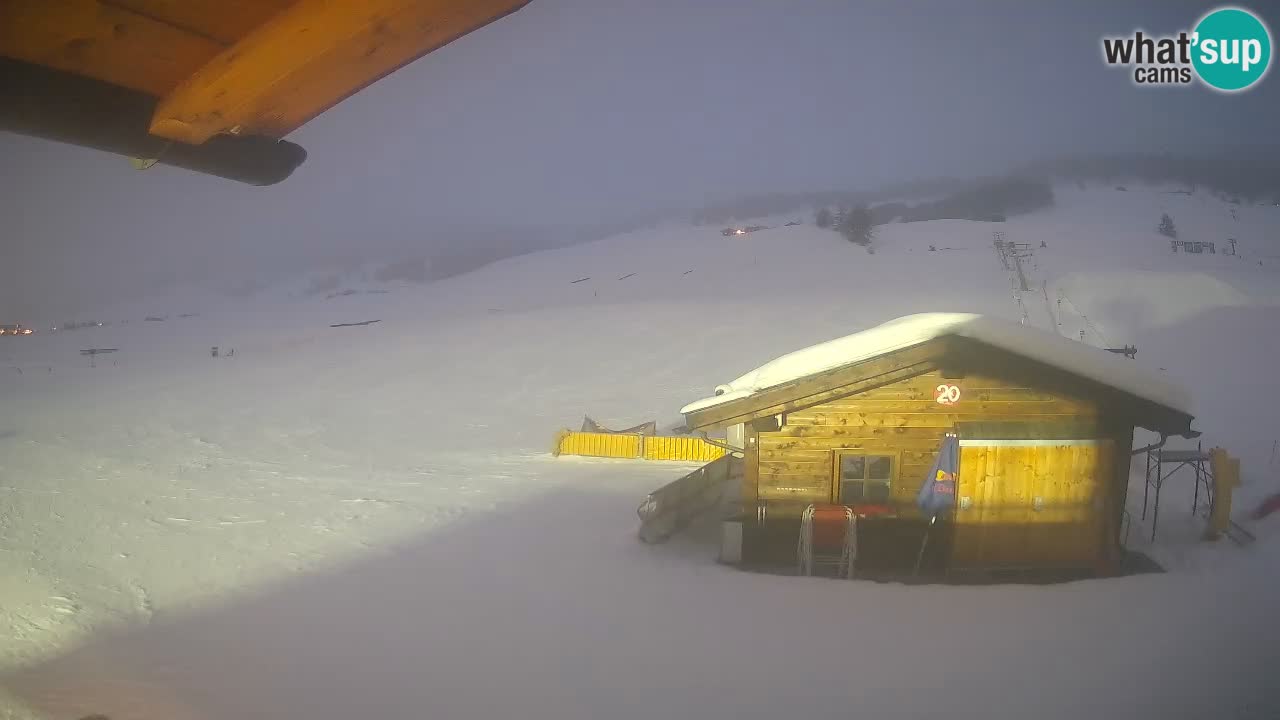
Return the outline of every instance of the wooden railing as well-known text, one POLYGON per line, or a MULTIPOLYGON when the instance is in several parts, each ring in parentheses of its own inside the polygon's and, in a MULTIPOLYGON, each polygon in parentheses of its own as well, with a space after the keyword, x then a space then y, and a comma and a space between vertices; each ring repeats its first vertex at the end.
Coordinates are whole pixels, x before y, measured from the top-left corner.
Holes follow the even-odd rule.
POLYGON ((715 506, 722 496, 725 484, 736 475, 735 471, 740 465, 740 461, 731 455, 726 455, 649 494, 637 511, 640 521, 639 537, 644 543, 660 543, 689 523, 697 515, 715 506))

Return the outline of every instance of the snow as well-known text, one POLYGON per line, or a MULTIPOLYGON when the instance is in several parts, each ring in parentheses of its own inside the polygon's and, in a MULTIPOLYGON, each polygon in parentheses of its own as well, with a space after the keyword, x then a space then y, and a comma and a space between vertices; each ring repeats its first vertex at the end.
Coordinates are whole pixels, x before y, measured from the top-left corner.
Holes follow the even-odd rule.
POLYGON ((1033 323, 1092 346, 1138 344, 1138 362, 1195 391, 1197 424, 1207 446, 1222 445, 1243 460, 1236 516, 1279 487, 1275 481, 1274 358, 1280 355, 1276 265, 1280 207, 1231 207, 1212 198, 1059 187, 1057 208, 997 225, 954 221, 883 226, 873 256, 809 225, 723 238, 718 227, 671 226, 520 257, 427 285, 328 299, 267 292, 242 300, 164 298, 101 312, 111 325, 0 343, 0 697, 0 718, 72 718, 100 712, 116 720, 265 717, 633 718, 916 717, 979 711, 989 717, 1276 717, 1274 608, 1280 603, 1280 517, 1250 525, 1260 540, 1250 547, 1200 543, 1186 474, 1167 480, 1155 542, 1140 515, 1142 458, 1130 489, 1131 545, 1165 564, 1165 574, 1045 586, 924 587, 756 575, 717 565, 711 524, 659 547, 637 543, 635 509, 648 491, 688 472, 688 466, 550 457, 552 433, 588 414, 607 425, 676 424, 682 402, 775 356, 899 316, 939 309, 1033 323), (1030 273, 1040 292, 1015 294, 990 245, 995 228, 1036 249, 1030 273), (1238 238, 1241 257, 1172 255, 1153 227, 1169 211, 1186 239, 1238 238), (915 277, 945 279, 905 296, 892 291, 915 277), (80 348, 118 347, 91 369, 80 348), (210 345, 236 348, 235 358, 209 358, 210 345), (378 325, 332 329, 329 324, 377 319, 378 325))
POLYGON ((754 394, 798 379, 860 362, 946 336, 965 337, 1067 370, 1176 410, 1190 414, 1191 401, 1183 389, 1115 354, 1064 338, 1053 332, 971 313, 921 313, 893 320, 867 330, 805 348, 780 357, 718 388, 719 394, 685 405, 680 412, 688 413, 754 394))

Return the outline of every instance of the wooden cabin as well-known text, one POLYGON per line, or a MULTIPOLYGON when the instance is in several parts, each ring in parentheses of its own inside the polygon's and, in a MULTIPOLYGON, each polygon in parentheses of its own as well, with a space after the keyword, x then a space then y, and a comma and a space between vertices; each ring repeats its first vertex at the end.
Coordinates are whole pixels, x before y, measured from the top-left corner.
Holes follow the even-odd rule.
POLYGON ((937 570, 1076 568, 1102 573, 1116 569, 1122 556, 1122 523, 1135 428, 1146 428, 1162 436, 1195 436, 1183 391, 1129 359, 1047 332, 984 316, 931 313, 910 317, 787 355, 717 389, 717 394, 681 409, 694 432, 725 428, 732 444, 742 448, 741 514, 744 562, 785 559, 795 552, 798 517, 810 504, 874 508, 874 521, 860 522, 858 567, 862 570, 902 571, 913 565, 927 525, 914 503, 946 433, 957 433, 960 447, 955 507, 942 520, 927 566, 937 570))

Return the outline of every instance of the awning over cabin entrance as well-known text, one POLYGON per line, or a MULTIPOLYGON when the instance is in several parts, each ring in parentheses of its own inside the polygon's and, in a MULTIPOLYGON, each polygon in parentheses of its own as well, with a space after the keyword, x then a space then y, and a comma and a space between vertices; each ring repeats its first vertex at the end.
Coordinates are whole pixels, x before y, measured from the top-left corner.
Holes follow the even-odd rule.
POLYGON ((5 0, 0 3, 0 129, 133 157, 139 170, 160 163, 256 185, 269 185, 287 178, 306 158, 305 150, 284 138, 312 119, 400 67, 524 6, 530 0, 5 0))

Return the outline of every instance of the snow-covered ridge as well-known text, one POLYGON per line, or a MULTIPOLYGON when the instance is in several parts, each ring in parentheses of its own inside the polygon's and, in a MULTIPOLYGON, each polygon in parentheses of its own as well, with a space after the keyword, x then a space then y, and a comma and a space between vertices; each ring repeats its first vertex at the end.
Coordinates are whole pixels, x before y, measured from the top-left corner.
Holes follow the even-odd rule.
POLYGON ((1038 329, 983 315, 968 313, 921 313, 895 319, 870 329, 794 351, 767 363, 718 388, 718 394, 685 405, 680 412, 689 413, 745 397, 797 379, 859 362, 945 336, 965 337, 1066 370, 1184 413, 1191 414, 1192 400, 1184 389, 1109 352, 1038 329))

